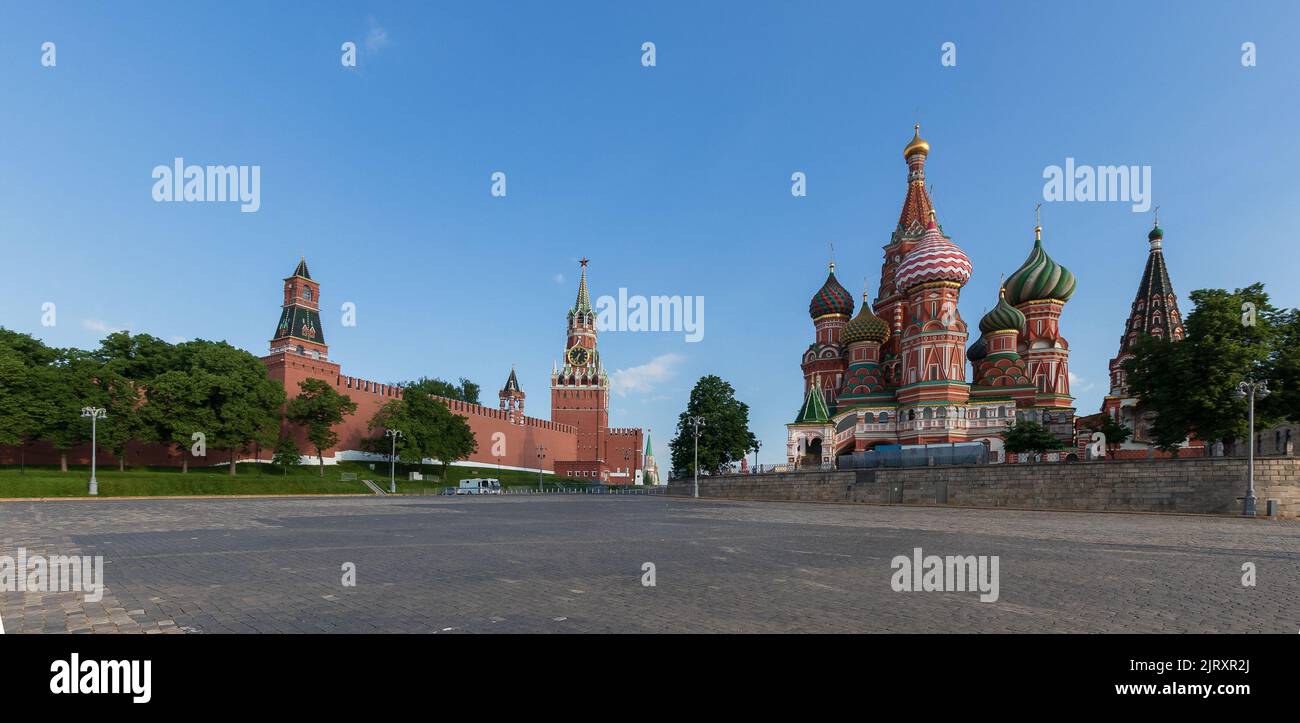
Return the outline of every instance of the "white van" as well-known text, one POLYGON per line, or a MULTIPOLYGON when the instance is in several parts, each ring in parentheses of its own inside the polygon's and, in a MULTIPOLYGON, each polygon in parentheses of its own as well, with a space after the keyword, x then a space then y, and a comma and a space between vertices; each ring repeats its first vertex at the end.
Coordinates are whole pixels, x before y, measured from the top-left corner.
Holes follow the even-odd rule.
POLYGON ((502 491, 499 479, 485 479, 476 478, 461 480, 456 495, 488 494, 501 494, 502 491))

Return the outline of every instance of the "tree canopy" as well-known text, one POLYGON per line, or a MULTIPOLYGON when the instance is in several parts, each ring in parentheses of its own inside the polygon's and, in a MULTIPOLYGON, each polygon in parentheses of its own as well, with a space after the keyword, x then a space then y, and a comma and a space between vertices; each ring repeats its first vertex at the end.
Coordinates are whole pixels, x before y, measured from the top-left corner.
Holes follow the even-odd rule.
POLYGON ((1003 432, 1004 448, 1007 454, 1032 453, 1039 453, 1065 448, 1060 439, 1040 424, 1032 421, 1021 421, 1013 424, 1003 432))
POLYGON ((1133 357, 1123 362, 1129 392, 1158 413, 1149 432, 1160 449, 1174 452, 1191 435, 1208 442, 1217 440, 1230 443, 1247 437, 1246 402, 1238 397, 1237 388, 1241 381, 1267 379, 1281 394, 1257 406, 1257 424, 1267 425, 1283 417, 1298 419, 1296 403, 1300 364, 1294 348, 1287 348, 1288 339, 1300 338, 1300 330, 1295 327, 1295 311, 1284 312, 1271 305, 1261 283, 1230 292, 1220 289, 1200 289, 1189 294, 1195 308, 1185 319, 1186 338, 1177 342, 1155 337, 1142 337, 1133 348, 1133 357))
POLYGON ((459 378, 458 382, 454 383, 438 378, 422 377, 416 380, 400 385, 404 389, 404 394, 413 393, 437 396, 474 404, 480 404, 480 386, 464 377, 459 378))
POLYGON ((448 464, 467 457, 477 450, 477 441, 465 418, 451 412, 443 402, 426 394, 412 392, 409 388, 403 390, 402 398, 389 401, 370 420, 369 429, 377 433, 372 439, 369 446, 374 451, 387 455, 392 451, 392 441, 382 434, 387 429, 398 429, 402 434, 396 444, 397 458, 407 464, 421 464, 424 459, 436 459, 442 461, 444 476, 448 464))
POLYGON ((716 375, 708 375, 699 379, 691 392, 686 409, 679 417, 676 433, 670 444, 673 469, 689 474, 694 472, 695 447, 694 428, 690 418, 697 416, 703 417, 704 423, 700 430, 698 456, 700 469, 714 473, 720 473, 744 457, 757 443, 755 435, 749 430, 748 405, 736 400, 733 386, 716 375))
POLYGON ((305 429, 307 437, 314 447, 318 456, 320 477, 324 475, 323 450, 334 446, 338 441, 338 435, 332 428, 343 421, 344 417, 355 413, 357 405, 350 397, 340 393, 327 383, 318 379, 307 379, 300 382, 300 393, 289 402, 285 418, 305 429))

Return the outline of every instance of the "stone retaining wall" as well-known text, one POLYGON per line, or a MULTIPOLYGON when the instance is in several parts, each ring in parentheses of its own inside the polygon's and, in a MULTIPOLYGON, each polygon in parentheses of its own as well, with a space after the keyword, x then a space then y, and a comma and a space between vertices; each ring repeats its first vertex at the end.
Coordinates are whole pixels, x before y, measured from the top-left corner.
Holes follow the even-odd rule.
MULTIPOLYGON (((700 479, 700 496, 762 500, 920 504, 1037 509, 1224 514, 1239 514, 1246 489, 1247 460, 1238 458, 1196 458, 1042 464, 990 465, 733 475, 700 479)), ((1279 501, 1278 517, 1300 519, 1300 459, 1289 457, 1256 459, 1256 490, 1259 514, 1264 516, 1268 499, 1279 501)), ((691 496, 692 479, 671 481, 667 494, 691 496)))

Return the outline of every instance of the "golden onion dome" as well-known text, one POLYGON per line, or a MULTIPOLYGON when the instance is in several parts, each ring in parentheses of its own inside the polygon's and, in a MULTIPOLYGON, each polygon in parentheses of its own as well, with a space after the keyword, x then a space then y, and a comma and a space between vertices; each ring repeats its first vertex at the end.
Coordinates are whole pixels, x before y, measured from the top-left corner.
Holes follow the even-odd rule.
POLYGON ((878 343, 882 343, 890 337, 890 330, 888 324, 872 312, 868 295, 864 291, 862 307, 858 314, 846 324, 841 336, 841 342, 846 345, 866 341, 878 343))
POLYGON ((917 153, 924 155, 928 155, 930 148, 928 142, 921 138, 919 134, 919 123, 914 126, 914 137, 904 149, 904 158, 906 159, 917 153))

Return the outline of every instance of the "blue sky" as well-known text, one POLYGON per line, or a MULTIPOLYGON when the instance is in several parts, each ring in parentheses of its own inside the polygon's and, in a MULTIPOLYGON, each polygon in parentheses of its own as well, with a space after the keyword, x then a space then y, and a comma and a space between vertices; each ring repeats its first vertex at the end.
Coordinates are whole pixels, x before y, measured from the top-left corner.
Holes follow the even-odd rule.
MULTIPOLYGON (((735 386, 763 443, 762 462, 784 461, 784 430, 800 403, 799 355, 813 337, 807 302, 823 280, 832 240, 841 281, 858 295, 865 276, 874 295, 884 246, 897 219, 907 181, 901 152, 918 120, 933 148, 927 170, 945 231, 970 254, 975 270, 960 309, 972 325, 995 299, 997 283, 1028 255, 1045 166, 1065 163, 1150 165, 1172 278, 1182 300, 1191 289, 1265 282, 1280 305, 1300 306, 1295 247, 1300 59, 1292 36, 1300 18, 1296 3, 1089 3, 1078 8, 1032 3, 585 3, 137 3, 0 6, 0 324, 61 345, 92 347, 108 328, 170 338, 218 338, 262 354, 278 317, 281 281, 304 253, 322 289, 326 338, 345 373, 387 382, 427 375, 477 380, 491 404, 514 363, 534 416, 549 416, 549 372, 564 343, 564 312, 573 302, 580 256, 589 256, 592 292, 704 296, 705 340, 687 344, 680 333, 604 333, 604 360, 622 386, 610 405, 614 425, 652 427, 661 460, 693 382, 716 372, 735 386), (234 204, 154 203, 151 170, 179 156, 198 164, 256 164, 262 167, 261 210, 242 214, 234 204), (341 43, 359 45, 357 68, 340 66, 341 43), (494 170, 508 174, 505 199, 488 193, 494 170), (58 326, 41 327, 41 304, 57 303, 58 326), (794 171, 808 174, 808 196, 789 194, 794 171), (641 67, 641 43, 656 43, 657 67, 641 67), (357 326, 341 327, 339 304, 357 306, 357 326), (939 63, 944 41, 957 43, 957 67, 939 63), (41 43, 57 46, 57 67, 41 67, 41 43), (1242 42, 1257 44, 1257 67, 1242 67, 1242 42)), ((1080 413, 1095 412, 1145 258, 1151 217, 1120 203, 1045 203, 1044 238, 1051 255, 1078 275, 1078 290, 1063 316, 1080 413)))

